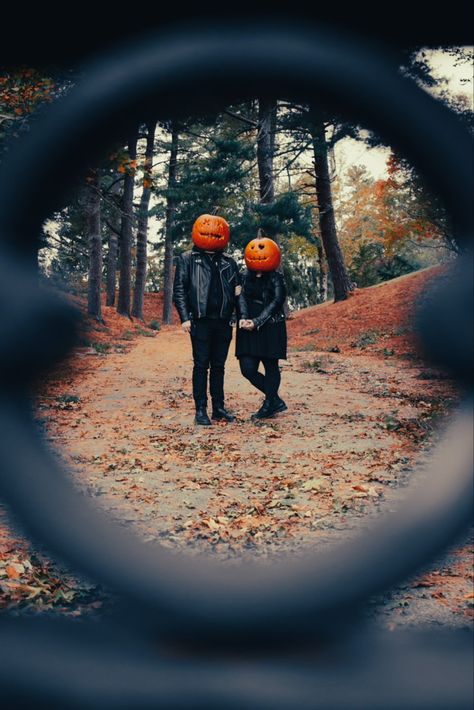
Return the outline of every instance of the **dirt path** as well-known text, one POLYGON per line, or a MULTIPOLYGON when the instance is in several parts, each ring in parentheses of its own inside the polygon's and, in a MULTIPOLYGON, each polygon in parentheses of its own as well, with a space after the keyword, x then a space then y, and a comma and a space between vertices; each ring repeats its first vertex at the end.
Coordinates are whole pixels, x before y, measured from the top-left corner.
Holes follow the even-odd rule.
MULTIPOLYGON (((240 417, 236 424, 219 423, 210 428, 195 427, 190 389, 191 358, 188 337, 173 329, 154 337, 140 340, 126 356, 118 354, 107 357, 103 366, 79 383, 72 394, 80 399, 77 405, 62 410, 56 438, 76 466, 78 482, 102 497, 101 504, 109 510, 122 513, 148 535, 159 535, 171 542, 204 518, 203 531, 215 528, 212 521, 215 514, 229 519, 216 521, 215 532, 225 533, 227 528, 261 533, 244 541, 267 555, 269 539, 280 538, 296 539, 298 527, 303 532, 320 529, 323 518, 365 506, 367 497, 378 501, 407 464, 407 445, 387 425, 389 416, 401 421, 420 416, 421 407, 373 394, 379 384, 397 386, 398 369, 382 364, 375 373, 373 361, 365 365, 359 356, 355 365, 346 357, 332 356, 319 361, 312 353, 294 353, 283 367, 282 393, 289 406, 289 412, 255 426, 247 417, 260 406, 261 396, 239 375, 236 358, 229 356, 226 378, 227 404, 240 417), (285 526, 285 535, 281 534, 277 521, 285 526), (250 516, 243 525, 242 514, 250 516)), ((241 534, 234 536, 241 547, 241 534)))
MULTIPOLYGON (((348 534, 389 500, 395 507, 402 494, 411 464, 425 447, 434 423, 454 393, 436 374, 407 361, 354 354, 320 353, 312 351, 292 352, 282 367, 282 394, 289 406, 288 412, 256 425, 247 419, 258 407, 262 398, 240 375, 232 344, 226 376, 227 405, 239 416, 235 424, 217 423, 211 428, 194 427, 190 387, 191 357, 189 338, 176 327, 164 328, 155 338, 140 338, 129 351, 109 354, 64 397, 60 408, 43 399, 42 410, 54 409, 47 427, 51 441, 62 449, 80 487, 85 488, 110 515, 137 530, 146 541, 158 539, 164 545, 192 550, 205 549, 225 558, 246 555, 271 555, 281 550, 298 552, 303 541, 322 543, 348 534)), ((426 576, 379 601, 380 613, 387 624, 422 621, 465 625, 470 606, 469 557, 466 548, 441 566, 436 564, 426 576)))

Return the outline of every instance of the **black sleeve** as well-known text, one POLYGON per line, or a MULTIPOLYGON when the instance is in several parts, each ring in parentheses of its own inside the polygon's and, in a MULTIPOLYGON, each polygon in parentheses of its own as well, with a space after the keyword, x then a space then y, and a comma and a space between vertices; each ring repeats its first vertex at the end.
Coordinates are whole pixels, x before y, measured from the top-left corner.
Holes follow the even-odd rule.
POLYGON ((271 316, 281 310, 284 304, 286 298, 287 292, 283 276, 280 272, 275 272, 273 280, 274 288, 274 294, 272 299, 268 305, 263 309, 259 316, 253 319, 256 328, 260 328, 271 316))
POLYGON ((189 264, 182 254, 177 258, 173 286, 173 300, 179 315, 181 323, 190 320, 190 311, 188 294, 189 282, 189 264))
POLYGON ((242 283, 242 275, 239 268, 238 264, 234 260, 234 268, 236 276, 236 285, 241 285, 242 283))
POLYGON ((237 307, 238 305, 238 315, 239 319, 248 319, 248 314, 249 312, 247 300, 245 294, 245 288, 244 290, 245 282, 245 277, 243 274, 239 274, 239 282, 241 286, 241 292, 238 298, 237 307))

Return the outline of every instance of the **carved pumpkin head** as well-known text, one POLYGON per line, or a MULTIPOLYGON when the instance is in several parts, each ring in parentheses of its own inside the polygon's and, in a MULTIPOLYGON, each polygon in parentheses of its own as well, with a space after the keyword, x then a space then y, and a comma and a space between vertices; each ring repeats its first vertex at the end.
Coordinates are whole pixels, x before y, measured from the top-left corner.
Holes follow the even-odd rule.
POLYGON ((192 240, 196 246, 207 251, 212 251, 223 250, 229 242, 230 236, 230 231, 229 224, 221 216, 204 214, 197 218, 193 226, 192 233, 192 240))
POLYGON ((248 269, 254 271, 273 271, 279 267, 281 259, 281 251, 277 243, 271 239, 266 237, 257 237, 248 243, 245 249, 244 258, 248 269))

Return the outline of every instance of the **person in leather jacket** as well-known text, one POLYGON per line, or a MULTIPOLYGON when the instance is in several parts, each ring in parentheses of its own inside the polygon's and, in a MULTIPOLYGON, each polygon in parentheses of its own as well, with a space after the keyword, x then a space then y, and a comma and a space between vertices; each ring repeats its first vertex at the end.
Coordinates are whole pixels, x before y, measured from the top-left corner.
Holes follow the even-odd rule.
POLYGON ((209 386, 212 403, 212 419, 219 420, 234 421, 235 417, 224 407, 224 377, 225 365, 232 336, 231 322, 236 306, 236 299, 240 290, 240 272, 234 259, 224 252, 221 244, 217 242, 218 249, 204 249, 195 244, 191 250, 182 254, 177 258, 173 289, 173 300, 179 315, 184 332, 190 333, 193 353, 193 372, 192 376, 193 394, 196 410, 195 424, 210 425, 211 421, 207 413, 207 387, 209 370, 209 386))
MULTIPOLYGON (((260 419, 271 417, 287 409, 287 405, 278 394, 281 378, 278 360, 287 358, 287 337, 284 307, 287 291, 282 273, 275 268, 268 271, 260 270, 260 264, 253 263, 245 257, 248 268, 243 276, 241 291, 238 299, 239 323, 236 340, 236 355, 239 359, 241 372, 254 386, 265 394, 264 402, 258 411, 251 418, 260 419), (259 363, 263 364, 265 375, 259 371, 259 363)), ((275 248, 280 253, 278 245, 273 242, 275 248)))
POLYGON ((242 319, 250 319, 250 301, 246 296, 249 294, 250 286, 254 273, 256 278, 263 277, 261 295, 261 303, 262 307, 258 316, 252 318, 254 327, 258 330, 269 321, 274 323, 285 318, 284 307, 287 292, 283 276, 279 271, 273 271, 267 274, 263 272, 252 272, 249 270, 243 274, 242 286, 238 301, 240 314, 242 319))

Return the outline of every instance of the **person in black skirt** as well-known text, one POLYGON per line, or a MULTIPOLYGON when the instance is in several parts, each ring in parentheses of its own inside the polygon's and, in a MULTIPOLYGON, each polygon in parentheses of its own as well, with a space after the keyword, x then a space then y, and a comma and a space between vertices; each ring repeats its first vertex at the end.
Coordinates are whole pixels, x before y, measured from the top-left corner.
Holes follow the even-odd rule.
POLYGON ((281 378, 278 360, 287 358, 287 337, 285 315, 283 308, 286 297, 286 288, 283 276, 277 269, 280 263, 281 255, 279 246, 271 239, 264 237, 252 240, 245 249, 245 260, 247 269, 243 275, 241 292, 238 299, 239 313, 239 324, 236 335, 236 356, 239 360, 241 372, 251 383, 265 395, 263 403, 252 419, 264 419, 286 410, 287 406, 278 394, 281 378), (259 370, 259 363, 263 363, 264 375, 259 370))

